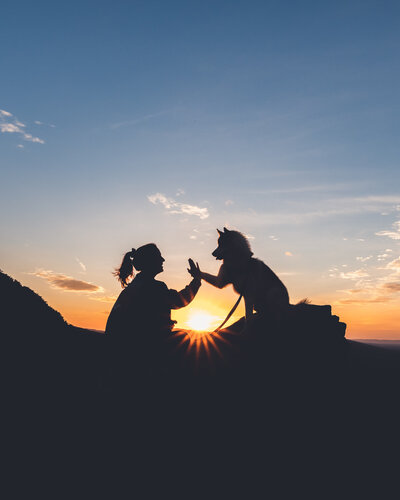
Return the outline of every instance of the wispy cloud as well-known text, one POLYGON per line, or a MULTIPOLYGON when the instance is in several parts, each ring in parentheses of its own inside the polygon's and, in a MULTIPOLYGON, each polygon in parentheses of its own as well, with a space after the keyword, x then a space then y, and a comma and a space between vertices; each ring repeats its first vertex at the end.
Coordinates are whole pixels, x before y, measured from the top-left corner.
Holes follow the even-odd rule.
POLYGON ((339 275, 340 278, 344 279, 357 280, 361 278, 367 277, 370 275, 363 269, 357 269, 359 270, 352 271, 346 272, 348 273, 341 272, 339 275))
POLYGON ((364 288, 345 290, 342 291, 352 296, 351 298, 342 299, 337 302, 340 304, 350 304, 359 305, 373 303, 386 303, 394 300, 396 295, 400 292, 400 282, 388 282, 382 283, 372 284, 364 288))
POLYGON ((391 231, 389 230, 380 231, 376 233, 374 233, 378 236, 383 236, 388 237, 394 240, 400 240, 400 221, 397 221, 392 224, 392 227, 395 229, 391 231))
POLYGON ((67 275, 59 273, 56 273, 50 270, 39 269, 29 274, 43 279, 49 283, 52 288, 59 289, 65 291, 79 292, 94 293, 103 292, 103 288, 99 286, 92 283, 76 279, 67 275))
MULTIPOLYGON (((26 125, 20 121, 15 118, 11 113, 5 110, 0 110, 0 133, 15 133, 20 135, 24 140, 35 143, 44 144, 45 142, 44 140, 29 133, 25 131, 26 125)), ((16 146, 20 148, 20 145, 16 146)))
MULTIPOLYGON (((368 272, 364 269, 360 269, 346 273, 340 272, 334 272, 338 269, 333 269, 334 274, 329 275, 332 277, 346 279, 355 281, 355 288, 337 291, 351 296, 340 300, 336 303, 344 305, 349 304, 356 305, 360 305, 372 303, 385 303, 394 300, 398 300, 398 295, 400 292, 400 257, 389 262, 383 267, 369 268, 368 272)), ((389 253, 384 255, 388 256, 391 250, 387 249, 389 253)))
POLYGON ((380 254, 378 254, 377 259, 379 261, 383 261, 387 259, 387 258, 391 256, 392 249, 386 249, 384 253, 380 254))
POLYGON ((34 123, 35 125, 42 126, 47 126, 53 128, 57 127, 53 124, 45 123, 41 121, 37 120, 35 120, 34 123))
MULTIPOLYGON (((89 298, 92 300, 93 300, 106 303, 113 303, 116 301, 117 297, 118 296, 96 296, 94 295, 89 298)), ((109 314, 109 311, 108 312, 109 314)))
POLYGON ((22 132, 20 126, 15 125, 17 124, 9 123, 0 123, 0 131, 3 133, 15 133, 22 132))
POLYGON ((400 282, 387 282, 389 283, 385 283, 382 287, 390 292, 394 292, 395 293, 400 292, 400 282))
POLYGON ((283 188, 257 189, 253 189, 247 194, 287 194, 306 193, 310 192, 323 193, 338 191, 350 190, 354 187, 346 183, 339 183, 335 184, 311 185, 306 185, 293 187, 283 188))
POLYGON ((147 196, 148 200, 155 205, 160 204, 166 208, 167 213, 174 214, 183 214, 196 216, 201 219, 205 219, 209 217, 209 212, 207 208, 204 208, 193 205, 178 202, 172 198, 167 198, 164 194, 160 193, 156 193, 147 196))
POLYGON ((359 304, 359 305, 371 303, 385 303, 390 301, 393 299, 389 296, 377 296, 379 297, 360 299, 343 299, 338 301, 339 304, 350 304, 354 305, 359 304))
POLYGON ((386 269, 396 270, 395 271, 396 273, 400 273, 400 257, 397 258, 390 262, 386 265, 386 269))
POLYGON ((87 269, 84 263, 80 261, 81 260, 77 257, 76 256, 76 260, 81 268, 83 272, 86 272, 87 269))
POLYGON ((128 126, 132 126, 148 121, 152 119, 163 115, 169 112, 170 111, 160 111, 160 112, 148 114, 143 116, 132 119, 119 122, 111 124, 110 127, 112 130, 117 129, 121 127, 128 126))
MULTIPOLYGON (((319 199, 317 204, 313 198, 308 202, 302 203, 297 211, 275 211, 275 207, 265 212, 251 209, 240 211, 231 211, 230 216, 230 222, 238 227, 249 226, 253 227, 272 226, 276 226, 311 223, 315 220, 343 217, 352 215, 375 214, 381 214, 383 209, 389 214, 394 213, 398 216, 398 205, 400 201, 400 196, 390 195, 385 195, 346 197, 327 197, 324 195, 319 199)), ((386 231, 377 233, 380 236, 389 236, 395 239, 400 239, 400 221, 394 224, 396 231, 386 231)), ((259 194, 264 194, 261 190, 259 194)), ((251 193, 254 195, 258 193, 251 193)))
POLYGON ((370 255, 365 257, 359 256, 357 256, 356 259, 357 260, 361 262, 365 262, 373 258, 373 257, 374 256, 370 255))

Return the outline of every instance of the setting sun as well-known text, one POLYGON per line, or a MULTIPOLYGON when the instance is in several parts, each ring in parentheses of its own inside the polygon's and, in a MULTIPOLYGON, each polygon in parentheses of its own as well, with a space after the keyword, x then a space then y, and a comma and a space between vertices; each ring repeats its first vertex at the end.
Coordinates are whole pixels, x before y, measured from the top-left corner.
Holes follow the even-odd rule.
POLYGON ((213 329, 217 326, 217 323, 220 319, 203 311, 194 311, 189 317, 187 321, 187 325, 189 329, 199 331, 204 331, 208 330, 209 331, 213 329))

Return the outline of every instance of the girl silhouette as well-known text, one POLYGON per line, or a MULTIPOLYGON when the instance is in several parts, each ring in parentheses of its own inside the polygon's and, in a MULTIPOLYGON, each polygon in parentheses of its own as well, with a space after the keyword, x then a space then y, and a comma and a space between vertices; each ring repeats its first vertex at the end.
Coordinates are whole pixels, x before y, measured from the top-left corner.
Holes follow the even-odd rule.
POLYGON ((155 276, 163 271, 163 264, 165 260, 155 244, 149 243, 126 253, 119 268, 114 273, 123 288, 112 309, 106 325, 106 333, 114 337, 115 341, 123 344, 127 348, 130 343, 156 342, 169 336, 175 323, 171 318, 171 309, 179 309, 189 304, 195 296, 201 284, 200 271, 199 267, 190 258, 188 271, 193 278, 189 285, 179 292, 168 288, 164 282, 155 280, 155 276), (134 277, 134 270, 139 272, 134 277))

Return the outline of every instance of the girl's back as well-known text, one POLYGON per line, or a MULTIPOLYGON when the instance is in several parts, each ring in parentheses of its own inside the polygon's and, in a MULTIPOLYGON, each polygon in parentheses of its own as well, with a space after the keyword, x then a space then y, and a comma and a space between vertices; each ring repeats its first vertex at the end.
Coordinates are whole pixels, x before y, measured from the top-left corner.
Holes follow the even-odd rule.
POLYGON ((163 282, 152 279, 147 279, 139 274, 120 294, 111 312, 107 323, 106 332, 115 335, 130 335, 138 333, 146 336, 146 332, 150 332, 170 330, 173 324, 170 318, 170 307, 168 303, 168 288, 163 282))

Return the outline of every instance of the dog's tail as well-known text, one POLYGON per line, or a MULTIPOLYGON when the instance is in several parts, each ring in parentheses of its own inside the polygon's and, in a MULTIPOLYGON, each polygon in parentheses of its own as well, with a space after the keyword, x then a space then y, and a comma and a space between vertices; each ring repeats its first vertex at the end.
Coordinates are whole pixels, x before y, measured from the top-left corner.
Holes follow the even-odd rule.
POLYGON ((307 298, 300 300, 299 302, 295 304, 296 306, 304 304, 311 304, 311 300, 310 300, 307 298))

